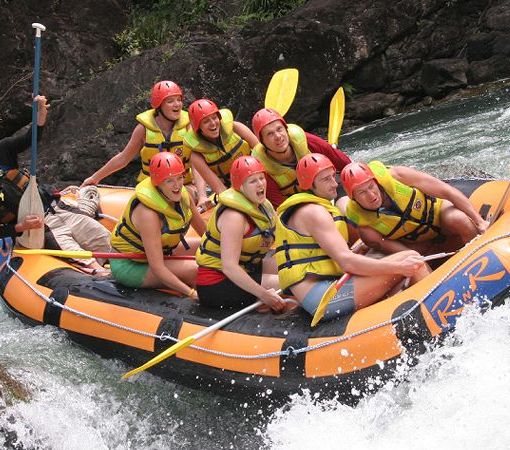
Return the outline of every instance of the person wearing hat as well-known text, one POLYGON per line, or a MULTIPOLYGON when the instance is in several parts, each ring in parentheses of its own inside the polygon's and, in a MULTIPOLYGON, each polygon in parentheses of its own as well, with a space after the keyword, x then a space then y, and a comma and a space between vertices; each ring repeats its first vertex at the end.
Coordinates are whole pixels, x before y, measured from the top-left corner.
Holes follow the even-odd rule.
MULTIPOLYGON (((231 186, 230 169, 234 161, 239 157, 249 155, 252 147, 258 143, 257 139, 248 127, 241 123, 234 120, 232 112, 228 109, 219 109, 215 103, 208 99, 203 98, 195 101, 189 106, 189 115, 191 128, 184 137, 184 146, 186 150, 191 152, 192 165, 200 174, 215 194, 219 194, 231 186)), ((204 189, 198 192, 199 200, 198 207, 206 206, 209 202, 204 189)))
POLYGON ((213 307, 228 307, 239 308, 254 302, 259 298, 267 307, 280 312, 285 306, 285 302, 276 291, 278 287, 278 277, 273 258, 267 256, 274 241, 275 211, 265 195, 266 182, 264 166, 252 156, 242 156, 234 161, 230 171, 232 187, 220 193, 218 197, 218 202, 207 224, 207 230, 202 239, 196 254, 196 259, 199 266, 196 284, 201 304, 213 307))
POLYGON ((163 255, 194 255, 199 243, 199 238, 185 238, 190 224, 200 236, 205 232, 205 224, 199 214, 196 207, 184 185, 185 167, 181 159, 173 153, 163 152, 152 157, 149 168, 150 177, 143 180, 135 187, 135 193, 127 205, 121 219, 112 232, 111 242, 114 250, 118 252, 133 252, 147 255, 145 260, 110 259, 111 270, 115 279, 125 286, 137 288, 157 288, 166 287, 196 300, 197 296, 194 286, 197 268, 195 261, 187 260, 165 260, 163 255))
POLYGON ((253 148, 252 155, 259 159, 266 167, 268 178, 267 196, 275 208, 291 195, 299 191, 296 175, 296 166, 299 160, 304 156, 311 153, 318 153, 323 154, 331 160, 338 174, 345 165, 351 162, 349 157, 319 137, 305 131, 296 124, 287 124, 283 117, 275 110, 267 108, 263 108, 254 115, 252 121, 252 128, 260 143, 253 148))
POLYGON ((325 155, 312 153, 304 156, 297 164, 296 173, 301 192, 293 195, 283 202, 277 210, 276 241, 275 257, 277 262, 280 288, 289 289, 303 308, 313 316, 324 294, 343 274, 348 273, 352 275, 328 306, 324 318, 328 320, 344 315, 348 315, 359 309, 370 305, 384 298, 392 288, 406 277, 410 277, 412 283, 426 276, 429 272, 428 268, 416 251, 404 251, 377 260, 352 252, 348 244, 350 238, 345 216, 331 202, 336 196, 338 184, 335 177, 336 169, 331 161, 325 155))
POLYGON ((345 167, 341 174, 341 181, 349 198, 345 207, 347 217, 357 226, 361 238, 369 247, 387 254, 409 249, 414 249, 424 255, 458 248, 473 239, 476 235, 485 231, 488 225, 461 191, 436 178, 412 168, 401 166, 386 167, 381 161, 373 161, 367 164, 360 162, 354 162, 345 167))

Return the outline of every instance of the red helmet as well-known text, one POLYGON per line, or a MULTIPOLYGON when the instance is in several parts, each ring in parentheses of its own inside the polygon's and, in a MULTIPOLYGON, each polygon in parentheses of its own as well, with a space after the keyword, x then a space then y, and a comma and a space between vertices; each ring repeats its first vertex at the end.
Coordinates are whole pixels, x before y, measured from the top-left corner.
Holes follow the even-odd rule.
POLYGON ((334 168, 334 165, 328 157, 322 154, 316 153, 306 154, 303 158, 302 157, 299 161, 296 168, 296 173, 299 186, 302 190, 307 190, 311 188, 315 178, 319 172, 328 168, 334 168))
POLYGON ((284 119, 276 110, 269 108, 264 108, 255 113, 252 119, 252 128, 254 133, 260 141, 260 135, 262 128, 272 122, 277 120, 281 121, 283 125, 287 128, 287 124, 284 119))
POLYGON ((352 162, 344 167, 340 175, 342 184, 347 195, 352 199, 352 195, 354 188, 372 179, 375 179, 373 172, 367 164, 359 162, 352 162))
POLYGON ((159 185, 170 177, 182 174, 186 170, 180 157, 175 154, 167 152, 160 152, 153 156, 150 161, 149 170, 152 184, 155 186, 159 185))
POLYGON ((191 125, 194 131, 197 132, 199 129, 201 121, 207 116, 217 113, 221 121, 221 115, 217 106, 214 102, 208 99, 198 99, 193 102, 189 107, 188 112, 191 125))
POLYGON ((151 95, 150 102, 152 108, 159 108, 166 97, 176 95, 180 95, 182 100, 183 94, 182 89, 178 85, 172 81, 165 80, 159 82, 154 85, 151 91, 151 95))
POLYGON ((234 189, 239 191, 242 185, 246 178, 253 174, 258 173, 265 172, 265 168, 261 162, 253 156, 243 156, 236 159, 233 164, 230 170, 230 176, 232 185, 234 189))

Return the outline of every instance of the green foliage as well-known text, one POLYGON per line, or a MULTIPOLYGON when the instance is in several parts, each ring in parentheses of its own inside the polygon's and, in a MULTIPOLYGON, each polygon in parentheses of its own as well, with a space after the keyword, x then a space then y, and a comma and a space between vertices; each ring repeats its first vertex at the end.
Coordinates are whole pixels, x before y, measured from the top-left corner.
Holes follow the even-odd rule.
POLYGON ((348 98, 352 98, 353 95, 356 91, 355 87, 351 84, 347 82, 344 82, 342 85, 345 95, 348 98))
POLYGON ((115 37, 115 41, 125 55, 134 55, 145 49, 152 48, 166 43, 176 39, 182 29, 195 24, 200 20, 207 10, 207 0, 158 0, 151 2, 146 2, 134 7, 131 16, 131 25, 115 37))
MULTIPOLYGON (((142 50, 154 47, 174 41, 178 42, 183 33, 199 23, 207 21, 212 23, 225 32, 243 27, 250 21, 267 21, 284 15, 303 4, 306 0, 246 0, 243 7, 242 14, 229 16, 221 7, 208 0, 139 0, 134 3, 129 26, 115 37, 115 41, 124 55, 132 56, 137 54, 142 50)), ((167 58, 171 57, 171 52, 163 56, 167 58)), ((174 51, 181 47, 175 47, 174 51)))

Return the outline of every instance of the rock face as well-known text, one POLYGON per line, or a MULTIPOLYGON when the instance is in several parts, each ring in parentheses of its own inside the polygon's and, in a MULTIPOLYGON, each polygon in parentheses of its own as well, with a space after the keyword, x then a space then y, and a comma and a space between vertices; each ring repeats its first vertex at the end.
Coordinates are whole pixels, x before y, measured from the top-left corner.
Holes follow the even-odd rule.
MULTIPOLYGON (((396 113, 401 108, 416 104, 427 104, 463 87, 510 76, 510 0, 383 0, 376 2, 365 0, 310 0, 284 18, 265 23, 252 23, 237 31, 225 32, 210 25, 204 25, 183 37, 184 46, 171 43, 131 58, 85 81, 79 75, 96 68, 116 53, 110 38, 122 28, 127 19, 127 0, 88 0, 60 2, 41 0, 52 12, 45 24, 49 27, 43 52, 43 85, 55 106, 41 146, 40 173, 46 181, 62 180, 67 182, 82 180, 125 146, 135 125, 134 115, 147 108, 150 86, 159 79, 173 79, 185 88, 185 105, 198 97, 210 97, 221 106, 232 109, 238 120, 249 123, 254 112, 262 106, 265 89, 273 72, 284 67, 298 67, 300 72, 300 86, 294 103, 286 118, 310 129, 326 126, 329 99, 341 83, 353 92, 347 99, 346 124, 353 125, 396 113), (70 14, 73 9, 80 9, 79 18, 70 14)), ((13 25, 1 38, 9 44, 0 50, 4 66, 14 55, 25 70, 32 64, 30 23, 35 18, 14 24, 14 9, 28 9, 29 0, 17 0, 0 7, 0 12, 11 14, 13 25)), ((21 125, 22 121, 13 119, 23 98, 2 96, 4 118, 0 125, 2 132, 13 131, 5 123, 21 125)), ((135 161, 131 167, 105 180, 112 183, 131 183, 139 164, 135 161)), ((25 99, 30 89, 26 81, 23 94, 25 99)))
POLYGON ((0 50, 1 81, 2 91, 0 95, 0 137, 8 135, 30 121, 31 115, 29 102, 32 89, 34 54, 33 48, 35 31, 30 25, 34 22, 44 23, 48 30, 42 34, 41 91, 47 94, 52 100, 53 106, 57 107, 69 92, 85 83, 96 70, 108 60, 118 55, 112 37, 127 25, 129 0, 86 0, 82 2, 57 0, 6 0, 0 3, 0 15, 1 19, 0 36, 2 44, 0 50))

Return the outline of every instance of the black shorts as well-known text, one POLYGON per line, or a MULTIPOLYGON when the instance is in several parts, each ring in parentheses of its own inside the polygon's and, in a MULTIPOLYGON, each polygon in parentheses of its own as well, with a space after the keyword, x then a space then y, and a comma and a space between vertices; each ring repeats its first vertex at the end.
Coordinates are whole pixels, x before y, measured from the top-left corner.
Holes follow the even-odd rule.
MULTIPOLYGON (((257 300, 257 297, 251 293, 244 290, 231 281, 230 279, 226 278, 225 280, 213 285, 197 285, 196 289, 198 294, 200 304, 204 306, 222 309, 223 308, 241 308, 249 305, 253 303, 257 300)), ((256 283, 260 284, 262 279, 262 271, 247 273, 256 283)))

